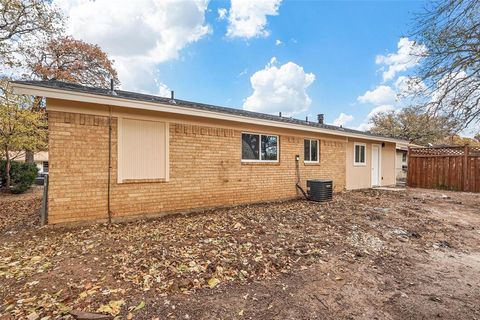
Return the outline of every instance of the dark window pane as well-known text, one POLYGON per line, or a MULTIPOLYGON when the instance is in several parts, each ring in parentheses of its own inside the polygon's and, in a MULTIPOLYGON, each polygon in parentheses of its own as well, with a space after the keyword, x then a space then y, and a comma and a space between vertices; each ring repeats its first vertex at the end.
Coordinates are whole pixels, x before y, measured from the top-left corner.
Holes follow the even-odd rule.
POLYGON ((311 161, 318 161, 318 140, 311 140, 311 161))
POLYGON ((361 157, 360 161, 361 163, 365 163, 365 146, 360 146, 361 153, 361 157))
POLYGON ((304 161, 310 161, 310 140, 304 140, 304 161))
POLYGON ((277 137, 275 136, 262 136, 261 139, 262 139, 261 146, 261 160, 277 160, 277 137))
POLYGON ((355 161, 356 163, 360 162, 360 149, 359 151, 360 147, 359 149, 360 146, 359 145, 355 145, 355 161))
POLYGON ((245 160, 259 160, 259 135, 251 134, 242 134, 242 159, 245 160))

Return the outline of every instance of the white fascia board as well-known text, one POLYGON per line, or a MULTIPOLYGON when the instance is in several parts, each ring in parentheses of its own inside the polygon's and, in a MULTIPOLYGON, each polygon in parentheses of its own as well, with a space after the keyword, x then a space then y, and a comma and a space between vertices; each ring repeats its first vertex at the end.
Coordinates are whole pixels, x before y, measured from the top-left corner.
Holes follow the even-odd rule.
POLYGON ((172 104, 164 104, 145 101, 122 98, 111 96, 98 95, 87 93, 32 85, 28 84, 12 83, 15 93, 29 95, 66 100, 129 108, 162 112, 202 117, 230 121, 260 125, 283 128, 334 135, 377 141, 399 143, 405 143, 405 141, 396 139, 372 136, 365 134, 360 134, 314 127, 271 120, 259 119, 238 115, 228 114, 220 112, 205 110, 199 110, 172 104))

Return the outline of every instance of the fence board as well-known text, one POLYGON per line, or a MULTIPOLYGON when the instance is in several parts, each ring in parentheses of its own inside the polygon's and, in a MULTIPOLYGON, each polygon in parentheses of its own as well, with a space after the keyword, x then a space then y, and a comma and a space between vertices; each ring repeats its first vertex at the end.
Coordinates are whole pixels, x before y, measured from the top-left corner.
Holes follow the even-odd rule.
POLYGON ((411 187, 430 188, 451 190, 475 192, 480 192, 480 148, 467 146, 463 147, 453 147, 425 148, 409 148, 408 157, 407 185, 411 187))

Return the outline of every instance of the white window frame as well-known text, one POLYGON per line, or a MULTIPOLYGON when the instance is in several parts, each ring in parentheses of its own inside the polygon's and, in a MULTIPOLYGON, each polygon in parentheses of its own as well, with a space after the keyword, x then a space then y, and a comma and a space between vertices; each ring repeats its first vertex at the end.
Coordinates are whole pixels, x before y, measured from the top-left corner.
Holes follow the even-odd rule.
POLYGON ((315 161, 309 160, 305 160, 305 153, 304 156, 304 163, 310 164, 315 163, 319 163, 320 161, 320 140, 318 139, 304 138, 304 144, 307 139, 309 142, 309 147, 310 159, 311 157, 311 142, 313 141, 317 141, 317 160, 315 161))
POLYGON ((356 166, 366 166, 367 158, 367 148, 366 143, 359 143, 355 142, 354 144, 353 153, 353 165, 356 166), (364 162, 356 162, 356 146, 364 147, 364 162))
POLYGON ((48 161, 42 161, 42 173, 49 173, 49 165, 48 161), (47 169, 45 172, 45 168, 47 169), (46 167, 45 165, 46 163, 46 167))
POLYGON ((252 163, 277 163, 279 162, 280 152, 280 140, 278 135, 273 134, 269 134, 254 132, 242 132, 240 138, 241 145, 240 152, 241 162, 252 163), (259 137, 259 159, 243 159, 243 134, 256 135, 260 136, 259 137), (261 144, 262 136, 273 136, 277 138, 277 159, 275 160, 261 160, 261 144))

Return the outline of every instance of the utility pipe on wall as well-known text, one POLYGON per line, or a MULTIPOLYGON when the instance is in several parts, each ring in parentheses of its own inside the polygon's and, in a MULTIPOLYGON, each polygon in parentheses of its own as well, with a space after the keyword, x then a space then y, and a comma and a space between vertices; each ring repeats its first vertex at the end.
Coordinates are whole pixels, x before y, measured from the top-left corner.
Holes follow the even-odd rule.
POLYGON ((296 168, 296 175, 297 177, 296 188, 299 189, 305 198, 305 199, 310 200, 309 196, 308 195, 301 186, 300 183, 301 182, 300 177, 300 167, 299 169, 300 163, 300 156, 298 155, 295 156, 296 168))
POLYGON ((111 224, 112 220, 111 207, 111 176, 112 164, 111 166, 112 160, 112 108, 113 107, 109 106, 109 113, 108 128, 109 132, 108 141, 108 173, 107 200, 108 223, 111 224))
MULTIPOLYGON (((108 175, 107 182, 108 180, 107 193, 107 206, 108 222, 110 225, 112 221, 111 202, 111 181, 112 159, 112 107, 113 106, 109 105, 108 134, 108 175)), ((117 95, 114 89, 114 81, 112 77, 110 80, 110 95, 117 95)))

